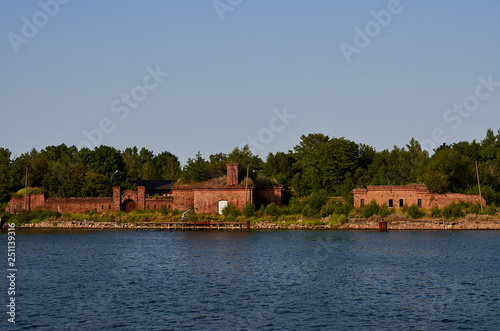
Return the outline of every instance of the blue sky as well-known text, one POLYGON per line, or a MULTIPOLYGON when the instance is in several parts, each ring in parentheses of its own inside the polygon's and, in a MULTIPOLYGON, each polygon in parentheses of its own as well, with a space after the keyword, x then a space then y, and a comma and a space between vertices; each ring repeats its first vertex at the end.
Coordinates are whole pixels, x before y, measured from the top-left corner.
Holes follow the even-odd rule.
POLYGON ((118 1, 48 0, 32 1, 2 0, 0 4, 0 110, 1 118, 0 145, 18 155, 35 148, 61 144, 84 146, 102 143, 122 150, 131 146, 145 147, 157 153, 168 150, 178 156, 183 163, 199 151, 207 158, 211 154, 230 151, 242 143, 254 141, 254 151, 264 158, 268 153, 293 149, 303 134, 320 133, 371 145, 378 150, 406 145, 413 136, 428 148, 434 144, 483 139, 487 128, 500 129, 500 82, 499 1, 322 1, 211 0, 187 1, 118 1), (347 56, 341 45, 355 47, 357 51, 347 56), (453 112, 453 104, 468 106, 465 110, 453 112))

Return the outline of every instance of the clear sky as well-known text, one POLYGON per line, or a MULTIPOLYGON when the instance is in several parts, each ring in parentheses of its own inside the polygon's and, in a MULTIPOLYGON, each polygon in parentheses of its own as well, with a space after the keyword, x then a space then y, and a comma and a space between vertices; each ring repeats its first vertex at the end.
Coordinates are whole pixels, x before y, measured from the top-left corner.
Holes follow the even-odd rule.
POLYGON ((406 145, 413 136, 428 148, 435 144, 482 140, 488 127, 496 131, 500 126, 500 1, 451 1, 403 0, 399 1, 267 0, 130 1, 64 0, 46 0, 34 1, 2 0, 0 4, 0 146, 11 150, 16 156, 35 148, 62 144, 92 147, 96 142, 122 149, 134 146, 145 147, 156 152, 169 151, 177 155, 182 163, 200 151, 205 158, 214 153, 229 151, 247 141, 264 160, 268 153, 292 149, 299 142, 301 134, 320 133, 371 145, 378 150, 406 145))

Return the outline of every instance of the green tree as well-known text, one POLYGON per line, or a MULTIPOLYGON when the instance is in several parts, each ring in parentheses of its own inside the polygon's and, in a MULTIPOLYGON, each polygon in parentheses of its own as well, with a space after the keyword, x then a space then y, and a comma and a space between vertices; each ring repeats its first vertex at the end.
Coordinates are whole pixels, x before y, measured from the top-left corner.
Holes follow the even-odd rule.
POLYGON ((213 154, 209 156, 208 170, 210 177, 215 178, 224 176, 226 173, 228 160, 228 156, 226 154, 222 153, 216 153, 218 154, 213 154))
POLYGON ((103 146, 96 147, 88 156, 88 168, 94 172, 105 176, 110 180, 112 185, 118 185, 126 180, 126 176, 127 174, 125 164, 123 160, 119 151, 112 147, 101 145, 103 146))
POLYGON ((333 138, 320 134, 309 134, 311 135, 301 137, 301 141, 298 145, 294 147, 295 152, 294 156, 297 161, 295 165, 297 170, 292 181, 292 186, 299 195, 308 195, 320 189, 324 189, 331 193, 336 192, 341 184, 345 181, 347 174, 353 174, 355 170, 360 167, 360 154, 359 145, 344 138, 333 138))
POLYGON ((424 181, 431 190, 439 193, 442 192, 462 192, 474 184, 476 181, 474 162, 458 152, 454 150, 449 146, 443 145, 436 150, 432 158, 430 159, 428 168, 424 176, 424 181))
POLYGON ((112 190, 109 184, 109 179, 105 176, 94 172, 89 170, 90 171, 86 171, 84 181, 81 188, 80 196, 87 197, 104 197, 112 195, 112 190))
POLYGON ((11 166, 12 161, 11 160, 11 154, 10 150, 0 147, 0 202, 4 201, 8 201, 10 197, 9 193, 12 187, 11 166))
POLYGON ((177 156, 169 152, 165 151, 154 157, 153 162, 157 172, 159 174, 158 178, 165 180, 174 180, 179 178, 181 174, 181 170, 180 163, 177 156))
POLYGON ((281 184, 285 186, 291 186, 293 178, 296 172, 294 168, 296 161, 292 153, 277 152, 276 154, 270 153, 268 155, 266 161, 263 167, 263 174, 268 177, 275 179, 281 184))
POLYGON ((126 148, 124 152, 121 153, 121 156, 126 168, 127 180, 132 181, 141 180, 141 160, 140 160, 138 148, 135 146, 132 148, 126 148))
POLYGON ((204 159, 199 151, 194 159, 189 158, 183 170, 182 177, 187 180, 195 183, 203 181, 209 179, 208 166, 208 162, 204 159))
POLYGON ((249 177, 253 179, 257 179, 257 173, 262 169, 263 165, 263 161, 257 156, 253 155, 248 145, 241 148, 235 147, 232 152, 228 154, 228 158, 227 159, 229 163, 239 163, 239 178, 241 179, 246 177, 247 173, 247 167, 249 167, 249 177))
POLYGON ((86 179, 87 168, 82 164, 78 164, 80 165, 71 166, 62 177, 61 185, 59 187, 58 196, 63 197, 81 197, 85 196, 82 189, 86 179))

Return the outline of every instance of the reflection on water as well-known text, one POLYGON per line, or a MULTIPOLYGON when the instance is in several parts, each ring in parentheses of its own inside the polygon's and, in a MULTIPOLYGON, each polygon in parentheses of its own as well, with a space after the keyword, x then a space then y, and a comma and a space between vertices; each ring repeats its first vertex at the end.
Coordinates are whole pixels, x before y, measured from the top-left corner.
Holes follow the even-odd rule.
MULTIPOLYGON (((500 232, 368 232, 300 231, 266 232, 159 232, 107 231, 24 231, 18 230, 17 246, 18 266, 18 319, 17 327, 53 330, 57 329, 92 330, 117 328, 121 330, 208 329, 360 329, 413 329, 444 330, 462 328, 494 330, 500 323, 500 281, 499 246, 500 232)), ((1 233, 2 246, 6 248, 6 235, 1 233)))

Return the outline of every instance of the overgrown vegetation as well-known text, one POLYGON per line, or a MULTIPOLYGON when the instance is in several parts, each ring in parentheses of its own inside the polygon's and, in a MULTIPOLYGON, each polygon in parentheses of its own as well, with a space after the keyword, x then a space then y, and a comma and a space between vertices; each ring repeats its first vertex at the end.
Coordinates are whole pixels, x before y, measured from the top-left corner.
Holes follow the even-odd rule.
MULTIPOLYGON (((206 159, 199 152, 182 167, 176 156, 166 151, 158 154, 143 148, 132 147, 121 151, 109 146, 99 146, 92 150, 85 148, 79 150, 74 146, 49 146, 39 151, 34 149, 15 158, 8 149, 0 148, 0 202, 7 202, 12 196, 21 197, 24 193, 25 179, 27 173, 29 194, 44 193, 49 196, 70 197, 112 196, 111 187, 117 185, 132 189, 134 180, 166 180, 182 178, 184 184, 194 183, 209 179, 224 178, 227 163, 239 162, 239 182, 244 184, 247 168, 249 172, 249 183, 261 186, 272 185, 278 182, 283 186, 284 206, 270 205, 245 206, 244 217, 285 217, 295 215, 315 219, 339 215, 349 216, 352 211, 352 189, 369 185, 401 185, 413 183, 425 183, 434 193, 451 192, 470 194, 478 194, 475 166, 477 161, 482 193, 488 204, 482 214, 495 214, 500 203, 500 130, 496 133, 489 128, 483 140, 470 142, 465 141, 437 147, 431 157, 414 138, 406 146, 378 151, 370 146, 317 133, 300 136, 300 141, 291 151, 270 153, 264 161, 247 146, 235 148, 229 153, 212 154, 206 159)), ((467 214, 481 214, 479 205, 461 206, 423 210, 413 206, 406 206, 399 211, 410 218, 441 217, 452 218, 467 214)), ((369 217, 376 215, 385 218, 396 211, 386 205, 376 206, 372 202, 355 211, 358 216, 369 217)), ((165 217, 175 217, 168 211, 162 209, 161 214, 165 217)), ((226 217, 233 218, 243 217, 233 212, 226 217)), ((107 219, 103 216, 90 215, 90 217, 107 219)), ((139 218, 132 213, 127 219, 139 218)))
POLYGON ((44 221, 53 220, 60 218, 62 216, 58 212, 37 210, 38 211, 28 211, 22 210, 15 215, 7 215, 9 222, 15 223, 16 225, 20 225, 28 223, 36 223, 44 221))

